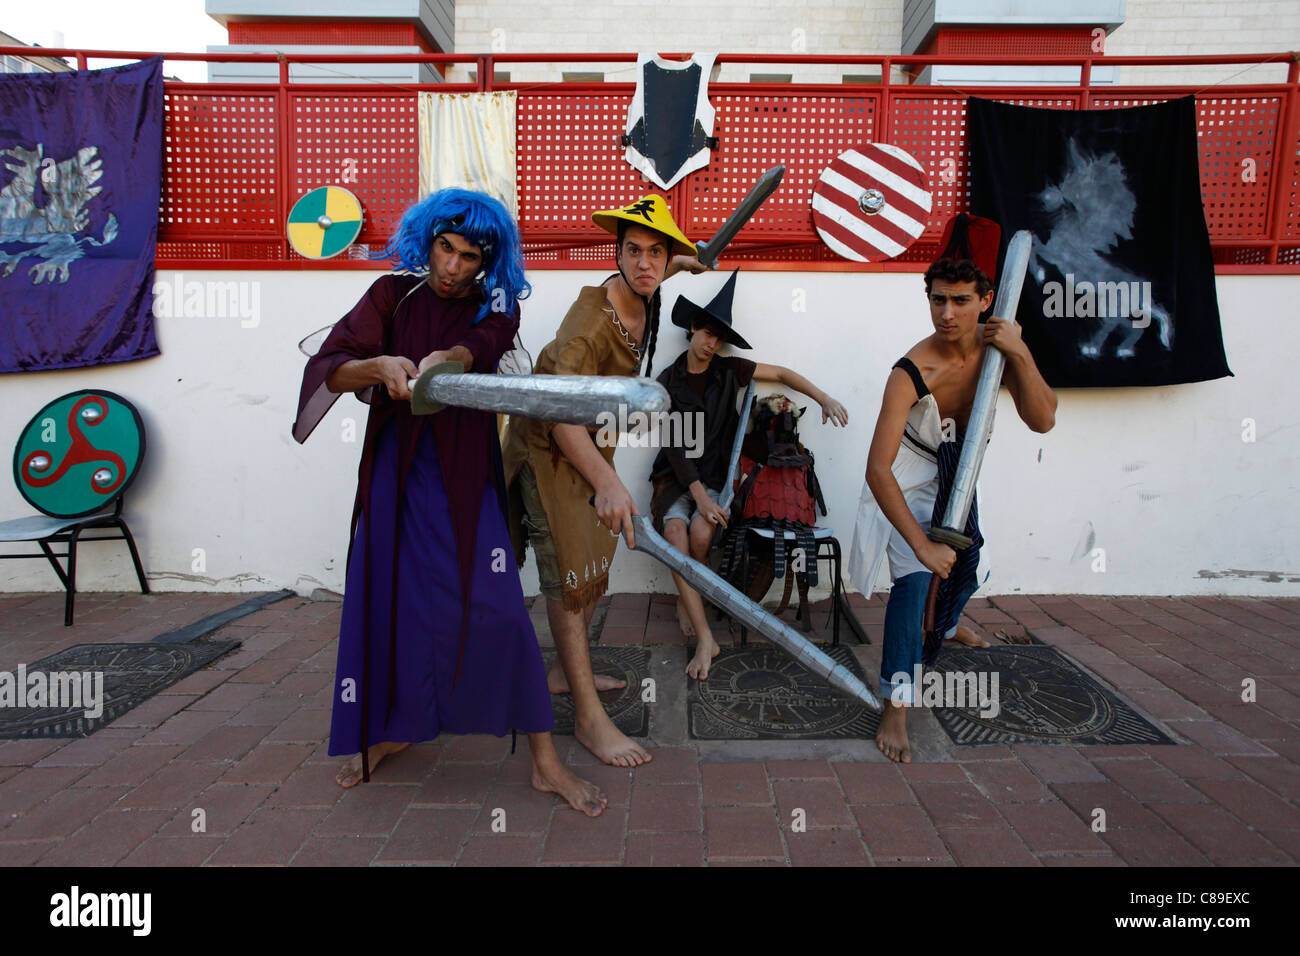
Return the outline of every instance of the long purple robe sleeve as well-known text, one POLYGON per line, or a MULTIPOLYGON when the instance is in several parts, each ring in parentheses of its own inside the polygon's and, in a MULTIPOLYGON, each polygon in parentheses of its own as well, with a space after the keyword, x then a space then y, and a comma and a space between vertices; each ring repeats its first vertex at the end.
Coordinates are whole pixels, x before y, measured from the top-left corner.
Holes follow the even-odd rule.
MULTIPOLYGON (((388 325, 401 296, 410 290, 411 282, 400 283, 397 276, 384 276, 371 285, 356 306, 335 325, 318 352, 308 360, 303 376, 297 418, 293 428, 293 437, 300 443, 305 441, 339 396, 327 388, 328 378, 342 365, 350 360, 373 358, 382 354, 388 325)), ((372 402, 375 385, 356 393, 359 400, 368 404, 372 402)))

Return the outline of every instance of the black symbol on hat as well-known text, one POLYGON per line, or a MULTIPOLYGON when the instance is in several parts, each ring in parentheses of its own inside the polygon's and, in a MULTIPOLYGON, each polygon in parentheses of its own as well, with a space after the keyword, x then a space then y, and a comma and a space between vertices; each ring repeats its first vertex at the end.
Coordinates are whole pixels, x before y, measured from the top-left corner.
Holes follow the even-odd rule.
POLYGON ((652 223, 651 213, 654 205, 652 199, 643 199, 622 210, 626 213, 630 214, 641 215, 648 223, 652 223))

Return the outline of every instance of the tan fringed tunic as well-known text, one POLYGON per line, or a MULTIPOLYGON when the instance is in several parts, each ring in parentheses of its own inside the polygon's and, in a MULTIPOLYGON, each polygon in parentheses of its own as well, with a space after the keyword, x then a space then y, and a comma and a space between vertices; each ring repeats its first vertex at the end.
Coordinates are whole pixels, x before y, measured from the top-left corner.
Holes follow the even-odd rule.
MULTIPOLYGON (((503 448, 503 462, 511 504, 510 525, 517 560, 522 566, 528 536, 522 524, 522 506, 516 483, 522 464, 531 464, 556 550, 565 608, 574 612, 595 603, 607 590, 609 568, 618 544, 618 536, 602 525, 590 500, 595 490, 562 454, 552 438, 555 423, 513 416, 509 423, 503 448)), ((533 370, 539 374, 635 376, 641 362, 612 320, 604 287, 584 287, 562 322, 554 339, 541 352, 533 370)), ((615 447, 596 447, 612 468, 615 447)))

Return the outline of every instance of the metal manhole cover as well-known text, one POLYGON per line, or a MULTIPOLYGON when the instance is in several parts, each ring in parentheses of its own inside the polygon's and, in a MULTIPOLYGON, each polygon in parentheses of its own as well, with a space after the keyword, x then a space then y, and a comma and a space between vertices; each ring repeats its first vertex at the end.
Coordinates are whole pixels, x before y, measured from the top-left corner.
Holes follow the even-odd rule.
MULTIPOLYGON (((834 691, 831 687, 776 648, 764 645, 722 649, 705 681, 688 681, 688 732, 694 740, 873 738, 879 716, 834 691)), ((819 645, 825 653, 860 677, 864 676, 856 659, 848 648, 819 645)))
POLYGON ((1020 645, 988 648, 945 648, 933 670, 945 674, 974 674, 976 685, 992 693, 992 674, 997 673, 997 707, 975 705, 934 709, 938 720, 951 739, 958 745, 1028 743, 1119 744, 1173 744, 1172 740, 1111 691, 1104 688, 1053 647, 1042 645, 1020 645))
POLYGON ((97 643, 76 645, 9 672, 0 672, 0 739, 85 737, 135 707, 139 703, 240 645, 238 641, 179 644, 135 643, 97 643), (45 706, 29 706, 32 701, 39 701, 45 706), (100 709, 96 716, 86 715, 100 709))
MULTIPOLYGON (((625 688, 603 692, 599 695, 607 713, 617 728, 627 736, 645 738, 648 734, 648 708, 642 700, 642 679, 649 676, 650 651, 637 647, 591 646, 590 650, 593 672, 623 679, 627 683, 625 688)), ((552 699, 555 726, 553 733, 560 735, 573 735, 574 715, 573 700, 571 694, 553 694, 552 699)), ((554 651, 544 655, 548 669, 554 657, 554 651)))

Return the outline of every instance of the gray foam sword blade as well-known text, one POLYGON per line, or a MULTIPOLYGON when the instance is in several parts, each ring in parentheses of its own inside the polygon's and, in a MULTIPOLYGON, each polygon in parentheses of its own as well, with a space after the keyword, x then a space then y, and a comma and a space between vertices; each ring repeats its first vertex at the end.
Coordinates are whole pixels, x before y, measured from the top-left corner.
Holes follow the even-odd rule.
POLYGON ((713 571, 677 550, 655 531, 648 516, 632 516, 636 544, 635 549, 650 555, 677 573, 695 588, 704 599, 719 607, 778 646, 810 672, 823 679, 833 687, 875 712, 881 711, 881 703, 862 682, 846 667, 837 663, 790 627, 733 587, 713 571))
POLYGON ((710 269, 716 268, 720 254, 768 197, 779 187, 785 171, 784 165, 778 165, 764 173, 712 238, 706 242, 697 244, 697 259, 710 269))
MULTIPOLYGON (((971 544, 964 532, 982 462, 992 430, 999 388, 1005 367, 1005 356, 998 348, 986 347, 963 443, 942 525, 931 530, 930 536, 962 551, 971 544)), ((1032 245, 1032 234, 1026 230, 1018 230, 1009 242, 992 313, 1014 324, 1032 245)))
POLYGON ((459 362, 443 362, 428 369, 411 385, 413 414, 432 414, 449 405, 590 427, 599 427, 605 414, 618 418, 621 406, 628 414, 668 412, 671 403, 667 392, 659 383, 642 377, 478 374, 464 372, 459 362))

